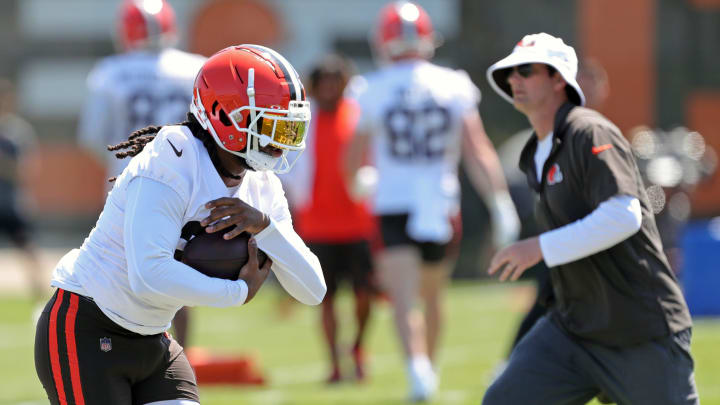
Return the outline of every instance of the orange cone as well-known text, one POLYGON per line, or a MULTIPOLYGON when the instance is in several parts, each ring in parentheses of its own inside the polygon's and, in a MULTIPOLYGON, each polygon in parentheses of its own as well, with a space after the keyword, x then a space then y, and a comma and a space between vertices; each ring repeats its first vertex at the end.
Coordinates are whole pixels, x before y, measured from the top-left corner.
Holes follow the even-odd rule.
POLYGON ((203 385, 219 384, 230 385, 264 385, 266 380, 260 371, 256 361, 252 356, 235 354, 231 355, 222 355, 212 354, 203 348, 194 347, 185 350, 187 356, 195 372, 198 384, 203 385))

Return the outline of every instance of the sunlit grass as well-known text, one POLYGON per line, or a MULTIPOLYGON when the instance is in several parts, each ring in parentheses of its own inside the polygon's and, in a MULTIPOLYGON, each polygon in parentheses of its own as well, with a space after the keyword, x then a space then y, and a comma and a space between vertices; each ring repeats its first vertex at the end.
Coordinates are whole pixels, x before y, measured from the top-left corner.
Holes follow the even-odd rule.
MULTIPOLYGON (((268 284, 249 306, 229 309, 194 308, 191 342, 215 353, 238 353, 253 356, 268 383, 260 387, 201 387, 202 404, 404 404, 406 397, 405 366, 394 334, 388 304, 379 300, 375 306, 367 336, 367 349, 369 356, 369 380, 362 384, 350 381, 328 388, 323 382, 328 373, 327 358, 320 331, 318 308, 293 304, 288 309, 285 294, 268 284)), ((466 282, 453 284, 448 297, 448 322, 440 359, 441 385, 433 404, 479 404, 495 367, 504 355, 521 316, 528 284, 502 285, 477 282, 466 282)), ((32 303, 26 297, 0 297, 0 404, 47 404, 34 370, 33 347, 34 332, 31 322, 32 303)), ((720 405, 720 355, 716 349, 720 338, 720 319, 696 320, 692 347, 696 362, 696 375, 703 404, 720 405)), ((338 312, 343 323, 341 330, 344 352, 348 352, 353 330, 351 298, 346 294, 340 296, 338 312)), ((349 358, 342 364, 350 376, 352 364, 349 358)))

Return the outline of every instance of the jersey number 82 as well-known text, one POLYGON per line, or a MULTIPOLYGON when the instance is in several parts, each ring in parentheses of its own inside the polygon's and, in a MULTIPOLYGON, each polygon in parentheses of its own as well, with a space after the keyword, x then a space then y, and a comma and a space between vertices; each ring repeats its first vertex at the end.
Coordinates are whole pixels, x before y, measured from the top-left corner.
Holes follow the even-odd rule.
POLYGON ((418 108, 410 108, 406 106, 395 106, 386 111, 384 118, 384 122, 388 137, 390 153, 395 159, 404 160, 435 159, 445 154, 446 136, 450 128, 450 113, 447 108, 434 104, 427 104, 418 108))

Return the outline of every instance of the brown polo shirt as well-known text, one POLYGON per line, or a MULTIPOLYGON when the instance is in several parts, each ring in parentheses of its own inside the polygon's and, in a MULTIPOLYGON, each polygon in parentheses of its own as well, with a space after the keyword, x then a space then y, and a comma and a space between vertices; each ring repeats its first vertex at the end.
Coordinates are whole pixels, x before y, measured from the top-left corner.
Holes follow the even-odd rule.
POLYGON ((644 342, 689 328, 691 320, 682 292, 664 254, 655 221, 636 162, 629 144, 615 125, 595 111, 566 103, 556 112, 552 150, 544 166, 541 182, 537 181, 534 157, 538 137, 532 136, 521 153, 520 168, 526 175, 529 184, 539 195, 536 207, 536 215, 543 230, 558 228, 587 216, 603 202, 615 196, 628 195, 639 199, 642 210, 642 225, 638 232, 615 246, 579 260, 551 268, 551 276, 555 300, 552 304, 552 316, 570 333, 578 337, 611 346, 627 346, 644 342))

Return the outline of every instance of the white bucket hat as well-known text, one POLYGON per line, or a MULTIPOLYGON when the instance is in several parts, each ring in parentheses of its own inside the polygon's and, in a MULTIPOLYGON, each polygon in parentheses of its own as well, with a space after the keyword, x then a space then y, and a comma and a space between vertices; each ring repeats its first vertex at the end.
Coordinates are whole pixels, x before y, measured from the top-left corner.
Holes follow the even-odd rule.
POLYGON ((576 80, 578 65, 576 53, 572 47, 564 43, 562 39, 554 37, 546 33, 527 35, 516 45, 511 54, 489 67, 487 71, 487 78, 494 90, 509 102, 513 104, 512 92, 507 80, 510 68, 527 63, 541 63, 549 65, 559 72, 569 86, 567 93, 570 102, 581 106, 585 104, 585 97, 576 80))

